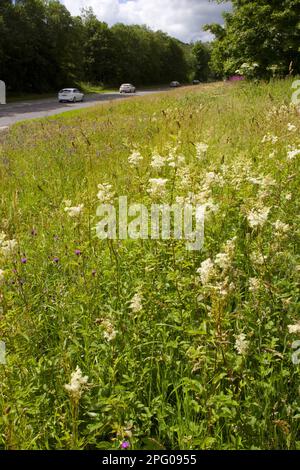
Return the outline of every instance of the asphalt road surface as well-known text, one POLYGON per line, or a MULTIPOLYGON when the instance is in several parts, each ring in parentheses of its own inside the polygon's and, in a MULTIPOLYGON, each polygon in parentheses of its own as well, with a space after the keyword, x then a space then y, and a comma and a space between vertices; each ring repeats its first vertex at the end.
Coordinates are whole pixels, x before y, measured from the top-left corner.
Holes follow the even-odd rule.
POLYGON ((12 103, 5 105, 0 105, 0 131, 5 129, 15 123, 29 119, 40 118, 46 117, 63 113, 71 110, 85 108, 104 102, 127 98, 131 98, 137 96, 143 96, 165 90, 162 89, 158 90, 148 90, 140 91, 135 94, 119 94, 118 92, 86 95, 85 99, 83 103, 59 103, 57 98, 53 98, 12 103))

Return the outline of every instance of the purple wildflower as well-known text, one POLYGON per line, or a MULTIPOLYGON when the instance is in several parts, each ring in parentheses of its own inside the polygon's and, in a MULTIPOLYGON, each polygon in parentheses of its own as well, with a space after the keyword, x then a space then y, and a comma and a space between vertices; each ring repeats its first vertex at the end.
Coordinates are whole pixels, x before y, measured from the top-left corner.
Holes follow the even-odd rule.
POLYGON ((82 254, 81 250, 77 249, 76 248, 75 253, 78 257, 79 256, 82 254))
POLYGON ((123 441, 121 444, 121 448, 124 449, 128 449, 130 447, 130 443, 127 441, 123 441))
POLYGON ((21 262, 22 264, 26 264, 27 263, 27 259, 28 258, 25 257, 21 258, 21 262))
POLYGON ((59 262, 59 258, 58 257, 54 257, 53 260, 54 263, 58 263, 59 262))

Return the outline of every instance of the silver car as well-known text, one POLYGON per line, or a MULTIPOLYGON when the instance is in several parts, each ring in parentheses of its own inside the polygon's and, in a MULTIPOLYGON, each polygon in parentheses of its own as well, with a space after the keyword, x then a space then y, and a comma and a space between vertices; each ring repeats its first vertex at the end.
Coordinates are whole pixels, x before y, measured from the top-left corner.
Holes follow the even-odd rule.
POLYGON ((134 85, 128 83, 126 84, 122 84, 120 87, 119 92, 122 93, 135 93, 136 91, 136 89, 134 85))
POLYGON ((64 102, 64 101, 76 103, 77 102, 82 102, 84 98, 84 94, 77 89, 73 88, 64 88, 66 89, 62 89, 58 94, 58 98, 59 102, 64 102))

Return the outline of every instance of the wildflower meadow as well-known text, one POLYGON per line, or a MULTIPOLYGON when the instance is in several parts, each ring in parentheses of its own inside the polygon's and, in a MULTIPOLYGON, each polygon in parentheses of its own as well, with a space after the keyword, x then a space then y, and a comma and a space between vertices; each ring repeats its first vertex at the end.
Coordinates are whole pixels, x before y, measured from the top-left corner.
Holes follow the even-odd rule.
MULTIPOLYGON (((184 449, 300 449, 300 316, 299 311, 300 241, 299 208, 300 109, 292 101, 292 79, 259 84, 239 81, 198 86, 111 103, 50 118, 21 123, 0 134, 0 340, 2 345, 0 357, 0 449, 184 449), (99 205, 117 206, 118 198, 126 196, 129 205, 143 205, 149 212, 153 205, 202 206, 205 212, 203 246, 189 251, 185 238, 172 236, 172 223, 169 237, 140 236, 137 220, 132 238, 126 234, 99 239, 99 205)), ((128 224, 136 219, 137 213, 128 213, 128 224)))

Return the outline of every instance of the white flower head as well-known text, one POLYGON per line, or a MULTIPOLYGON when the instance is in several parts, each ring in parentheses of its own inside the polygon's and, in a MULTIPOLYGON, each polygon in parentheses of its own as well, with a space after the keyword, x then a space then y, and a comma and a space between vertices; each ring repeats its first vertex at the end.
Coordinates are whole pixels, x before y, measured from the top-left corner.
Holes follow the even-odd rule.
POLYGON ((252 293, 256 293, 260 288, 261 284, 259 279, 257 278, 249 278, 249 291, 252 293))
POLYGON ((298 128, 294 125, 290 123, 288 123, 287 126, 288 131, 291 132, 295 132, 297 129, 298 128))
POLYGON ((98 185, 99 193, 98 191, 97 197, 101 203, 105 204, 106 203, 111 203, 115 195, 115 194, 112 190, 112 185, 111 185, 107 183, 103 183, 98 185))
POLYGON ((150 187, 147 191, 151 196, 163 196, 165 193, 166 188, 165 187, 168 180, 169 179, 157 178, 151 178, 153 179, 149 179, 150 187))
POLYGON ((290 334, 296 334, 300 333, 300 321, 295 324, 293 325, 288 325, 288 330, 290 334))
POLYGON ((103 320, 101 323, 101 324, 103 328, 103 335, 105 339, 109 342, 113 341, 116 338, 117 332, 114 328, 113 324, 108 320, 103 320))
POLYGON ((291 161, 295 159, 299 154, 300 156, 300 149, 299 149, 294 146, 288 146, 287 159, 287 160, 291 161))
POLYGON ((17 246, 17 241, 13 239, 12 240, 8 240, 2 241, 1 245, 0 246, 0 251, 4 257, 6 257, 14 253, 15 250, 17 246))
POLYGON ((214 273, 214 264, 210 257, 208 259, 204 261, 201 263, 201 267, 197 270, 197 272, 200 276, 200 279, 202 283, 204 286, 208 284, 210 280, 214 273))
POLYGON ((139 313, 143 308, 142 301, 142 297, 140 293, 138 291, 133 297, 130 302, 130 309, 131 309, 133 313, 139 313))
POLYGON ((264 208, 250 211, 250 212, 247 217, 249 225, 253 228, 256 227, 263 226, 266 222, 267 221, 270 210, 270 208, 266 207, 264 208))
POLYGON ((81 204, 80 205, 71 207, 65 207, 65 212, 67 212, 70 217, 73 218, 79 217, 85 205, 81 204))
POLYGON ((128 158, 128 161, 131 166, 135 167, 139 165, 139 164, 143 159, 142 155, 138 151, 134 151, 128 158))
POLYGON ((263 138, 261 142, 263 143, 267 143, 269 142, 273 144, 277 143, 279 139, 278 136, 273 135, 269 133, 267 133, 263 138))
POLYGON ((276 221, 276 222, 272 224, 275 230, 275 235, 279 235, 277 236, 283 235, 288 233, 290 229, 290 225, 284 223, 279 220, 276 221))
POLYGON ((240 335, 235 335, 235 348, 238 353, 238 354, 243 355, 243 356, 247 354, 249 347, 249 342, 250 341, 246 340, 246 335, 243 333, 238 334, 240 335))
POLYGON ((208 150, 209 146, 208 144, 201 142, 195 144, 196 150, 196 158, 199 159, 200 159, 205 156, 208 150))
POLYGON ((257 265, 263 265, 265 262, 267 258, 267 257, 258 252, 254 252, 250 254, 251 262, 257 265))
POLYGON ((88 376, 84 376, 83 377, 82 372, 78 365, 75 370, 76 371, 71 374, 71 379, 69 384, 65 384, 64 387, 68 392, 74 401, 79 401, 80 398, 82 394, 82 392, 88 381, 88 376))
POLYGON ((172 155, 172 154, 167 158, 167 162, 168 166, 172 168, 176 168, 184 164, 185 162, 185 157, 182 155, 172 155))
POLYGON ((5 278, 5 271, 1 269, 0 270, 0 285, 4 282, 5 278))
POLYGON ((166 158, 157 153, 154 153, 152 156, 152 160, 150 165, 152 168, 159 169, 165 166, 166 162, 166 158))

